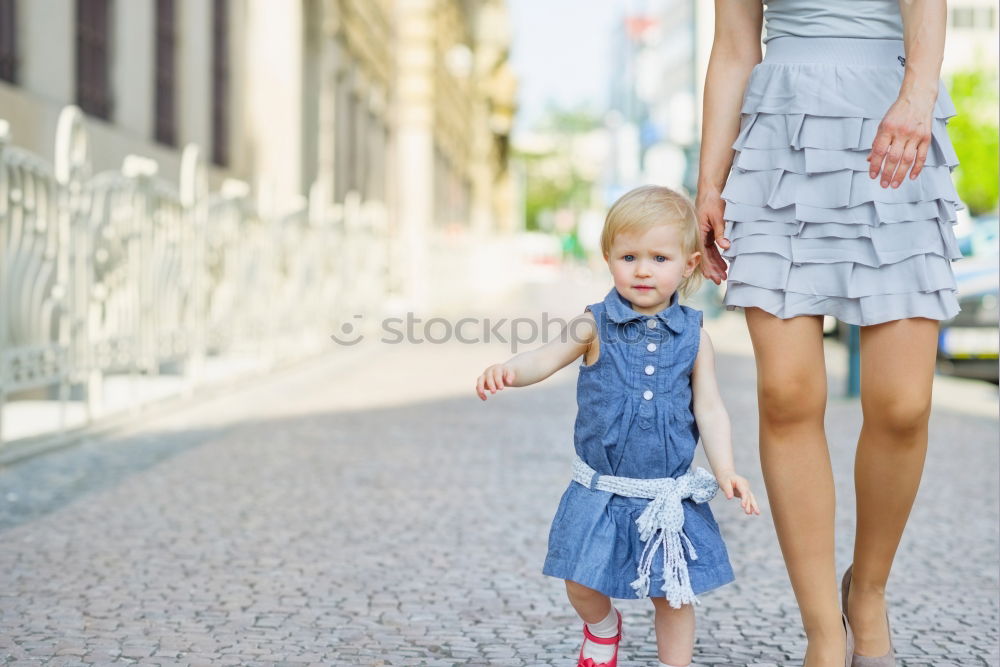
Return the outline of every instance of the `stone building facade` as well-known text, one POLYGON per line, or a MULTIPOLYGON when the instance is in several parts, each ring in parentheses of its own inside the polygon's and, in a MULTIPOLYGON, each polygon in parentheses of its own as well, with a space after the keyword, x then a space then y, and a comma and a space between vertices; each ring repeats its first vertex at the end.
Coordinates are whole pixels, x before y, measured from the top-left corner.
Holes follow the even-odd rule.
POLYGON ((87 113, 94 170, 117 169, 129 153, 155 158, 162 176, 177 178, 183 146, 198 143, 207 159, 212 188, 231 178, 246 182, 268 209, 291 208, 317 186, 334 202, 343 202, 349 191, 386 205, 407 266, 396 279, 401 289, 418 289, 429 262, 427 245, 433 233, 489 233, 511 229, 513 193, 507 171, 507 139, 512 123, 516 85, 507 62, 510 36, 504 0, 14 0, 0 0, 0 116, 10 124, 12 142, 47 157, 53 155, 56 118, 66 104, 77 104, 87 113))

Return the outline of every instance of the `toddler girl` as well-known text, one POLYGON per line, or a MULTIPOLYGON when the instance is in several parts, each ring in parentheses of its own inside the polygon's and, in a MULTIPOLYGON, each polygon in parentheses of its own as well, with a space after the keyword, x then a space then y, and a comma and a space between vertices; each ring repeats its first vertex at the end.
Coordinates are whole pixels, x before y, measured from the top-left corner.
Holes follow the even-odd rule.
POLYGON ((702 313, 678 303, 678 291, 690 294, 700 279, 700 235, 691 203, 684 196, 665 187, 645 186, 627 193, 610 208, 600 242, 615 285, 601 302, 590 305, 568 324, 562 335, 540 348, 488 367, 477 379, 476 390, 481 400, 507 386, 516 387, 537 383, 583 355, 577 385, 578 412, 574 431, 575 458, 571 480, 554 515, 543 573, 564 579, 569 600, 585 624, 578 667, 617 667, 622 617, 609 598, 650 597, 655 609, 655 627, 661 667, 689 666, 693 649, 695 596, 733 581, 733 573, 720 532, 707 503, 720 487, 728 498, 738 497, 746 514, 760 514, 747 480, 734 472, 729 419, 717 388, 712 345, 702 326, 702 313), (702 468, 689 469, 700 434, 714 476, 702 468))

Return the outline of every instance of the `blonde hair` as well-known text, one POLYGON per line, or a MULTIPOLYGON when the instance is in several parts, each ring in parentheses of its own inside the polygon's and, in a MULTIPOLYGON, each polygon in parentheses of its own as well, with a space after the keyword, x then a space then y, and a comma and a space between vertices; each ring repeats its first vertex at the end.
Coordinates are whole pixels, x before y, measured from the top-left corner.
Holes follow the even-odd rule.
MULTIPOLYGON (((686 259, 695 252, 701 252, 704 260, 704 250, 693 204, 687 196, 664 186, 646 185, 634 189, 621 196, 612 206, 608 212, 601 236, 601 248, 606 261, 609 257, 612 244, 617 235, 623 232, 644 232, 657 225, 671 225, 680 232, 680 244, 686 259)), ((703 282, 703 274, 697 265, 691 275, 683 279, 678 288, 681 295, 686 298, 697 292, 703 282)))

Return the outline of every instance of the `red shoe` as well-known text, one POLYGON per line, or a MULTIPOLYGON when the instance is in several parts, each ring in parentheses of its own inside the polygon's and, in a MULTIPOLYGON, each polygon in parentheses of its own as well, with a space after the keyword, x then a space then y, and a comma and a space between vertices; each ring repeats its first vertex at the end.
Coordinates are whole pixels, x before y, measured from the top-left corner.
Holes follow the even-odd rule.
POLYGON ((622 635, 622 617, 621 612, 616 609, 618 617, 618 632, 616 636, 609 638, 603 638, 594 636, 589 630, 586 623, 584 623, 583 631, 586 639, 597 644, 608 645, 615 644, 615 650, 611 659, 607 662, 595 663, 592 658, 583 659, 583 645, 581 645, 581 649, 577 667, 617 667, 618 657, 618 650, 622 635))

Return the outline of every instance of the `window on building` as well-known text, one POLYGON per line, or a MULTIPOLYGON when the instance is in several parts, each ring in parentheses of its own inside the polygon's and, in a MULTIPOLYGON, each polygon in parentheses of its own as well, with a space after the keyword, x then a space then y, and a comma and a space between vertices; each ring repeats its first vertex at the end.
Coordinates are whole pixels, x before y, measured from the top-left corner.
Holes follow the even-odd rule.
POLYGON ((956 6, 951 8, 951 25, 953 28, 976 29, 993 29, 996 23, 996 8, 993 6, 979 5, 975 6, 963 5, 965 6, 956 6))
POLYGON ((345 176, 346 192, 359 191, 360 181, 361 155, 359 117, 358 111, 359 101, 357 93, 353 90, 348 93, 348 103, 344 111, 348 118, 348 127, 346 153, 347 157, 347 172, 345 176))
POLYGON ((952 27, 957 28, 970 28, 974 26, 974 8, 966 6, 960 6, 951 8, 951 19, 952 27))
POLYGON ((356 93, 352 98, 355 117, 354 140, 352 147, 352 159, 355 166, 353 189, 364 199, 368 199, 368 187, 370 160, 368 140, 369 131, 367 122, 368 116, 365 100, 356 93))
POLYGON ((16 15, 16 0, 0 0, 0 79, 13 83, 17 83, 17 66, 16 15))
POLYGON ((76 0, 76 102, 85 112, 101 118, 109 119, 111 110, 109 67, 109 0, 76 0))
POLYGON ((996 25, 996 20, 997 10, 995 6, 983 6, 979 8, 977 26, 986 29, 993 29, 996 25))
POLYGON ((230 158, 229 129, 230 100, 230 59, 229 54, 230 46, 228 0, 213 0, 212 9, 212 89, 211 112, 212 138, 212 162, 222 166, 228 166, 230 158))
POLYGON ((176 39, 175 8, 175 0, 156 0, 155 67, 155 140, 168 145, 175 145, 176 117, 175 86, 176 39))
POLYGON ((341 71, 337 76, 335 85, 333 150, 334 154, 334 193, 335 201, 342 202, 349 189, 350 172, 353 165, 350 159, 352 135, 354 131, 353 114, 350 105, 351 86, 350 79, 346 71, 341 71))

